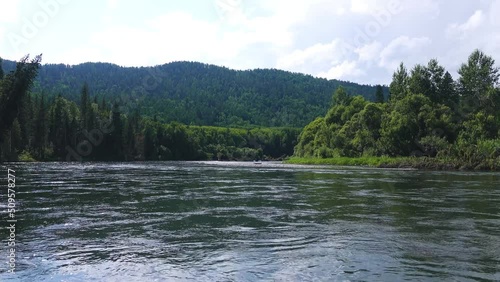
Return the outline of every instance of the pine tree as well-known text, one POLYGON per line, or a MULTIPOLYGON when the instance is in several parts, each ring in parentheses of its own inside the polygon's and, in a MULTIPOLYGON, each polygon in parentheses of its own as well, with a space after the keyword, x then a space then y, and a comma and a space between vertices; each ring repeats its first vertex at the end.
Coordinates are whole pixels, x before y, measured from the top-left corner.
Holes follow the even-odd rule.
POLYGON ((156 148, 156 138, 155 140, 156 135, 154 132, 153 126, 148 123, 145 128, 144 131, 144 156, 146 160, 157 160, 157 156, 158 154, 156 148))
POLYGON ((458 106, 459 98, 458 93, 456 90, 456 85, 451 75, 447 70, 439 86, 439 96, 440 96, 443 103, 453 109, 457 108, 458 106))
POLYGON ((89 84, 85 83, 84 84, 81 91, 81 99, 80 103, 81 115, 81 125, 83 129, 89 129, 89 121, 88 117, 90 109, 89 92, 88 85, 89 84))
POLYGON ((18 119, 14 119, 10 132, 11 130, 11 160, 17 160, 17 156, 20 151, 21 151, 22 147, 22 139, 21 126, 18 119))
POLYGON ((390 99, 393 100, 397 100, 401 99, 407 95, 408 91, 408 83, 409 77, 406 69, 403 63, 401 63, 398 70, 393 74, 393 79, 390 85, 390 99))
POLYGON ((34 140, 33 146, 35 149, 36 154, 40 160, 45 160, 45 150, 47 141, 46 114, 44 96, 42 92, 38 109, 38 113, 37 117, 35 121, 34 140))
POLYGON ((124 128, 118 104, 114 103, 111 115, 111 125, 112 131, 105 136, 104 144, 100 150, 99 157, 106 160, 123 160, 124 144, 124 135, 123 137, 124 128))
POLYGON ((22 105, 19 110, 18 117, 19 122, 21 131, 21 138, 19 146, 20 150, 25 150, 29 148, 31 144, 31 138, 33 115, 33 107, 30 93, 24 97, 22 101, 22 105))
POLYGON ((0 133, 10 129, 15 118, 17 118, 19 110, 21 106, 21 102, 33 83, 35 78, 37 75, 41 60, 41 54, 30 61, 28 56, 26 56, 19 61, 16 66, 16 70, 6 75, 1 81, 0 106, 0 133))

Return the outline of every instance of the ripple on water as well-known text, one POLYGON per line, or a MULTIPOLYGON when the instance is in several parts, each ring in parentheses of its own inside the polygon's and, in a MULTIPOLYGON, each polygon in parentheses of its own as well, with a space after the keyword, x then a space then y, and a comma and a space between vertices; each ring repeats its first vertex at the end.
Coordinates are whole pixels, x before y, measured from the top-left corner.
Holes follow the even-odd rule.
MULTIPOLYGON (((19 192, 23 228, 19 230, 19 270, 15 279, 21 281, 156 281, 275 281, 324 281, 347 280, 355 281, 450 280, 499 280, 500 250, 500 192, 497 188, 499 174, 429 172, 337 167, 287 165, 270 161, 257 166, 251 162, 155 162, 151 163, 58 163, 22 164, 16 169, 23 175, 23 192, 19 192)), ((0 203, 0 213, 5 214, 5 203, 0 203)), ((5 280, 7 274, 1 273, 0 280, 5 280)))

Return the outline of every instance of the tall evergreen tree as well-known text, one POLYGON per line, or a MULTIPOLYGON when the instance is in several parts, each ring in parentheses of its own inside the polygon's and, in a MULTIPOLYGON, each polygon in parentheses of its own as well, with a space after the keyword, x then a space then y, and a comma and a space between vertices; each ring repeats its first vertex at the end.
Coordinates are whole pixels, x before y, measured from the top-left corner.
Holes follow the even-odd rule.
POLYGON ((149 122, 145 125, 144 134, 144 139, 143 143, 144 147, 144 156, 146 160, 157 160, 158 158, 157 142, 158 140, 156 138, 157 134, 155 134, 155 129, 153 125, 149 122))
POLYGON ((456 85, 451 75, 448 71, 446 71, 440 84, 438 88, 439 88, 439 96, 444 104, 448 106, 452 109, 456 109, 458 105, 459 99, 458 93, 456 89, 456 85))
POLYGON ((119 107, 119 106, 116 102, 113 106, 112 117, 112 124, 114 129, 111 135, 113 147, 113 159, 115 160, 119 160, 123 159, 123 138, 123 126, 121 118, 121 113, 119 107))
POLYGON ((5 132, 11 128, 14 121, 17 117, 24 97, 31 87, 38 72, 41 60, 41 55, 39 55, 30 61, 28 56, 23 57, 16 65, 16 69, 5 76, 2 71, 2 78, 0 81, 0 162, 2 158, 1 144, 4 140, 3 137, 5 132))
POLYGON ((33 115, 33 108, 31 96, 32 95, 28 94, 21 101, 22 105, 19 110, 18 117, 19 122, 21 131, 21 139, 19 145, 21 150, 25 150, 30 146, 31 140, 32 127, 33 115))
POLYGON ((427 96, 434 102, 444 104, 447 97, 442 93, 441 87, 443 86, 443 82, 445 74, 445 68, 440 65, 436 59, 431 59, 428 63, 426 68, 428 75, 430 83, 429 95, 427 96))
POLYGON ((495 67, 495 61, 492 57, 485 55, 481 50, 475 50, 469 57, 467 63, 462 64, 458 72, 460 76, 458 81, 459 91, 461 98, 461 103, 464 113, 473 113, 485 107, 492 103, 487 94, 498 85, 500 75, 498 67, 495 67))
POLYGON ((40 55, 29 61, 29 56, 26 56, 19 61, 16 66, 16 70, 6 75, 0 82, 0 132, 10 129, 14 120, 17 116, 21 105, 22 100, 32 85, 40 67, 41 55, 40 55))
POLYGON ((41 94, 37 117, 35 121, 34 140, 34 146, 36 154, 41 160, 45 159, 45 150, 47 142, 46 140, 47 136, 46 119, 46 113, 45 106, 44 97, 43 93, 41 94))
POLYGON ((16 118, 13 122, 11 129, 11 143, 11 158, 12 160, 16 160, 18 154, 22 148, 22 139, 21 126, 18 119, 16 118))
POLYGON ((409 78, 407 70, 403 63, 401 63, 399 67, 395 72, 393 75, 393 79, 390 85, 389 91, 391 100, 395 99, 397 100, 401 99, 407 95, 408 93, 408 82, 409 78))
POLYGON ((84 83, 84 84, 81 91, 80 105, 81 113, 81 125, 83 129, 89 129, 89 114, 91 105, 90 103, 88 83, 84 83))

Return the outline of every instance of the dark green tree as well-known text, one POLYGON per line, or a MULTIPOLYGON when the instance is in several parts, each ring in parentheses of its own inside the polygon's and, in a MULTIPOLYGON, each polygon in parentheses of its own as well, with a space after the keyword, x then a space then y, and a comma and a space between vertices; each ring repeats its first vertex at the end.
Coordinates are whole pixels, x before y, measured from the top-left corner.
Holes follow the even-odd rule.
POLYGON ((81 91, 80 105, 81 113, 81 125, 83 129, 89 129, 89 114, 91 110, 90 107, 91 107, 89 95, 89 90, 88 85, 89 84, 85 83, 84 84, 81 91))
POLYGON ((487 94, 498 85, 499 78, 500 76, 498 67, 495 67, 495 60, 489 56, 485 55, 481 50, 475 50, 469 57, 467 63, 462 64, 458 72, 460 76, 458 82, 458 87, 461 99, 461 103, 464 114, 473 113, 487 106, 493 102, 487 94))
MULTIPOLYGON (((10 129, 14 121, 18 116, 24 98, 31 87, 37 75, 41 60, 41 54, 30 61, 28 56, 23 57, 16 65, 16 69, 5 76, 2 70, 2 78, 0 81, 0 144, 4 141, 3 139, 4 133, 10 129)), ((2 157, 1 146, 0 146, 0 162, 2 157)))
POLYGON ((375 102, 378 103, 384 103, 385 101, 383 87, 381 85, 377 85, 376 87, 375 98, 375 102))
POLYGON ((430 89, 428 97, 434 102, 439 103, 445 103, 447 98, 442 92, 441 87, 442 89, 445 77, 445 68, 440 65, 436 59, 431 59, 428 63, 426 68, 428 75, 430 83, 430 89))
POLYGON ((408 87, 409 93, 414 94, 422 94, 427 97, 431 98, 433 95, 433 91, 431 82, 430 73, 427 68, 419 64, 418 64, 410 71, 410 76, 408 80, 408 87))
POLYGON ((447 70, 439 86, 439 96, 440 96, 443 103, 451 108, 455 108, 459 101, 459 98, 458 93, 456 89, 456 85, 451 75, 447 70))
POLYGON ((158 153, 156 145, 157 143, 155 131, 153 126, 149 123, 147 123, 144 130, 144 156, 146 160, 157 160, 158 158, 158 153))
POLYGON ((333 104, 334 105, 345 105, 343 106, 349 105, 350 102, 352 98, 346 91, 343 86, 339 86, 335 92, 334 93, 332 98, 333 104))
POLYGON ((38 109, 37 117, 35 121, 34 136, 34 145, 33 145, 35 152, 36 156, 41 160, 45 160, 45 150, 47 142, 47 137, 46 114, 44 98, 43 93, 41 94, 38 109))
POLYGON ((124 153, 123 147, 124 145, 123 126, 120 109, 118 103, 113 104, 112 116, 112 120, 113 130, 111 133, 111 137, 112 151, 112 160, 121 160, 124 158, 123 151, 124 153))
POLYGON ((398 100, 404 97, 408 94, 408 82, 409 78, 407 70, 404 65, 405 64, 401 63, 398 69, 394 72, 392 81, 389 88, 390 98, 390 100, 394 100, 392 99, 398 100))

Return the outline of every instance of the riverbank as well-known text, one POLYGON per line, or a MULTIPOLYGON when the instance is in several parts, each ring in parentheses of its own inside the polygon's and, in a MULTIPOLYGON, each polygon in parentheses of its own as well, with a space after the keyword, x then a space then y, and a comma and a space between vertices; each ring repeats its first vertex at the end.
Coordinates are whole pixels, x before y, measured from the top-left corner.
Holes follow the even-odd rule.
MULTIPOLYGON (((425 170, 463 171, 500 171, 500 158, 494 159, 487 159, 472 161, 466 161, 455 158, 440 158, 418 157, 387 157, 365 157, 351 158, 347 157, 329 158, 302 158, 298 157, 282 158, 275 159, 271 158, 263 158, 262 161, 281 161, 286 164, 317 165, 346 166, 354 166, 384 168, 407 168, 425 170)), ((251 162, 254 160, 248 159, 230 159, 221 161, 238 162, 251 162)), ((33 158, 23 157, 18 160, 22 162, 39 162, 33 158)), ((213 159, 197 160, 200 161, 218 161, 213 159)), ((48 162, 46 160, 40 162, 48 162)))
POLYGON ((323 165, 346 166, 363 166, 383 168, 410 168, 426 170, 464 170, 487 171, 500 171, 500 160, 496 159, 486 159, 479 162, 469 162, 453 158, 440 158, 418 157, 368 157, 350 158, 346 157, 332 158, 307 158, 291 157, 283 162, 290 164, 323 165))

